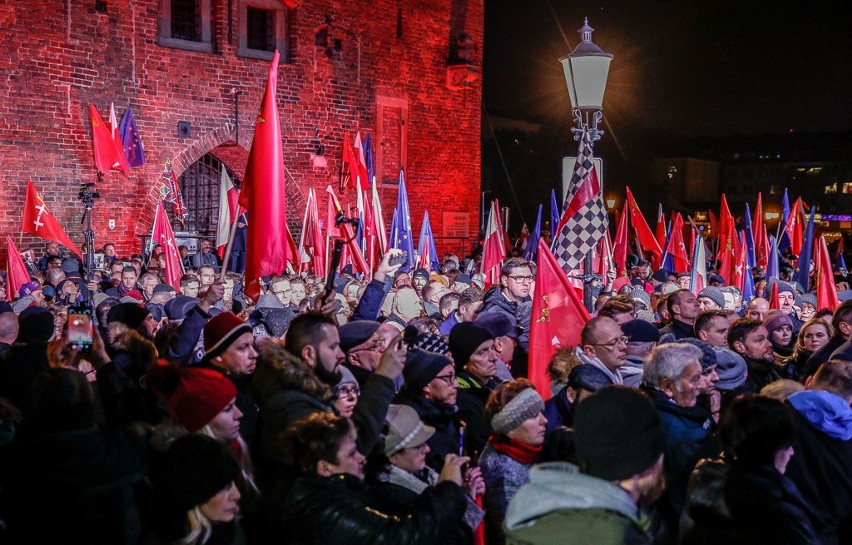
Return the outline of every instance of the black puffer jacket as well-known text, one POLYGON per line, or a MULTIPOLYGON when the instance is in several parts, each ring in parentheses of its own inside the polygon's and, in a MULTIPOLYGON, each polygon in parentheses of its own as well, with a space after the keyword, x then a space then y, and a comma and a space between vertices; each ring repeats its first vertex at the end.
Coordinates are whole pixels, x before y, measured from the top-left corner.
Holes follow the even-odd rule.
POLYGON ((684 545, 748 544, 753 545, 803 545, 817 543, 807 504, 794 484, 772 466, 748 466, 736 463, 728 464, 720 460, 701 460, 689 481, 689 500, 682 525, 684 545))
POLYGON ((392 516, 379 510, 368 486, 357 478, 347 474, 339 474, 331 477, 305 476, 299 478, 287 494, 276 530, 277 543, 307 545, 397 545, 430 545, 442 543, 459 528, 466 508, 466 501, 462 489, 454 483, 444 482, 425 490, 417 499, 413 508, 404 516, 392 516))

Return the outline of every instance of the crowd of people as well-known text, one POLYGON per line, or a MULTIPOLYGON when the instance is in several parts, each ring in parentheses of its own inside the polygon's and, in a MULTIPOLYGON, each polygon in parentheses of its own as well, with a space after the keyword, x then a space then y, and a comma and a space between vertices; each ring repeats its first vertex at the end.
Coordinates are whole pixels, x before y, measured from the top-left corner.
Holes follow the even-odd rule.
POLYGON ((405 269, 394 262, 400 251, 390 249, 369 279, 344 267, 332 282, 307 272, 265 276, 257 300, 246 297, 239 272, 225 272, 207 240, 195 255, 183 254, 185 271, 178 288, 163 283, 161 252, 123 258, 107 243, 92 275, 51 242, 14 299, 0 302, 0 542, 9 543, 163 544, 489 544, 839 544, 852 543, 852 302, 842 285, 837 310, 816 308, 816 298, 788 277, 768 280, 754 270, 757 296, 749 301, 713 273, 706 288, 693 294, 688 278, 630 256, 626 275, 601 278, 594 288, 594 310, 574 346, 560 347, 547 368, 551 391, 541 394, 529 379, 528 357, 536 265, 514 255, 503 262, 499 285, 485 286, 475 256, 445 255, 440 270, 405 269), (88 340, 76 322, 82 314, 93 320, 88 340))

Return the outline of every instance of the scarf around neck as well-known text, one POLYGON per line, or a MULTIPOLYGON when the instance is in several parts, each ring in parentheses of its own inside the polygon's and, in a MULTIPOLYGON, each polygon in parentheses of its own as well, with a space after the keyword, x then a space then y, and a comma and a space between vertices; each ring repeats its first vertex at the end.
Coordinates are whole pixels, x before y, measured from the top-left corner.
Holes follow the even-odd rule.
POLYGON ((531 445, 513 439, 503 435, 496 434, 490 436, 488 442, 495 450, 523 464, 534 464, 537 458, 542 449, 542 445, 536 446, 531 445))

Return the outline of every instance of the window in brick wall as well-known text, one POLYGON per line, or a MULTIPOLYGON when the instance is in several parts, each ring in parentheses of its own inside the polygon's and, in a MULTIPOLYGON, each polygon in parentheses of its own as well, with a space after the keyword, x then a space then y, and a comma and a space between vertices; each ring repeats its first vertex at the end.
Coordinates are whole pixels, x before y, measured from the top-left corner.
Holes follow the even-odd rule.
POLYGON ((210 154, 206 154, 187 169, 179 178, 182 195, 188 211, 188 216, 184 226, 177 221, 169 207, 169 217, 175 227, 180 229, 181 235, 215 236, 217 228, 219 211, 219 188, 222 169, 226 170, 231 179, 235 180, 234 173, 227 169, 223 163, 210 154))
POLYGON ((162 46, 205 52, 213 52, 211 20, 211 0, 160 0, 160 28, 158 44, 162 46))
POLYGON ((276 49, 280 52, 282 62, 289 61, 289 39, 287 10, 279 0, 244 0, 240 6, 238 56, 266 60, 271 60, 276 49))

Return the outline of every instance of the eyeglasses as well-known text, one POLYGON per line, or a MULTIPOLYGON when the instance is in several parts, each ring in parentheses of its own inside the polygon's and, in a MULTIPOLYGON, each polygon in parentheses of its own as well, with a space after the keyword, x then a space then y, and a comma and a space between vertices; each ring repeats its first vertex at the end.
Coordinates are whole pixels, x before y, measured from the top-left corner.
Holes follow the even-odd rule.
POLYGON ((534 277, 532 276, 509 276, 507 277, 519 283, 530 283, 533 281, 534 277))
POLYGON ((614 349, 617 345, 621 344, 625 344, 625 345, 629 342, 629 338, 626 336, 621 336, 607 343, 590 343, 594 346, 599 346, 604 347, 610 350, 614 349))
POLYGON ((446 384, 452 386, 455 382, 456 384, 457 379, 456 375, 453 373, 445 375, 438 375, 433 378, 438 379, 439 379, 443 380, 446 384))
POLYGON ((342 387, 337 389, 335 393, 335 397, 339 399, 346 397, 359 397, 361 392, 359 387, 342 387))

